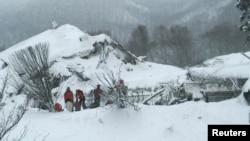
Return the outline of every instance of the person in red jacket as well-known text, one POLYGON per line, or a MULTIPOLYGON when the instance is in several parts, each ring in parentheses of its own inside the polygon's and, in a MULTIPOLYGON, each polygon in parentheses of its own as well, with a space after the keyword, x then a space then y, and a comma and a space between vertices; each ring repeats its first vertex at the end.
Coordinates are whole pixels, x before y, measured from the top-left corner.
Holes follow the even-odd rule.
POLYGON ((85 96, 82 90, 78 89, 76 91, 76 96, 75 94, 76 100, 77 101, 79 101, 83 108, 84 109, 86 109, 85 100, 85 96))
POLYGON ((66 91, 64 95, 64 99, 65 103, 69 101, 73 103, 74 101, 74 97, 72 91, 71 92, 70 87, 67 87, 66 91))

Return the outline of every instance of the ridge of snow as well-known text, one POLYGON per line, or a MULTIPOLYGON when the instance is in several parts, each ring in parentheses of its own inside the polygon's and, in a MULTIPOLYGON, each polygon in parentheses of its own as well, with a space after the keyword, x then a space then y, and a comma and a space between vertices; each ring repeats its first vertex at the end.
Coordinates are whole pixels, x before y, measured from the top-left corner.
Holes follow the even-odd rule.
MULTIPOLYGON (((91 37, 77 28, 71 25, 67 24, 61 26, 56 29, 50 29, 43 32, 26 40, 19 43, 11 47, 0 53, 0 58, 8 62, 8 59, 9 55, 21 49, 23 49, 29 46, 33 46, 39 43, 49 43, 50 56, 50 60, 52 61, 58 57, 61 56, 69 56, 75 53, 76 53, 88 50, 92 50, 94 48, 91 46, 82 46, 82 45, 79 39, 82 35, 86 37, 91 38, 91 37), (75 48, 73 49, 68 49, 70 48, 75 48)), ((90 39, 90 43, 95 42, 91 40, 90 39)))

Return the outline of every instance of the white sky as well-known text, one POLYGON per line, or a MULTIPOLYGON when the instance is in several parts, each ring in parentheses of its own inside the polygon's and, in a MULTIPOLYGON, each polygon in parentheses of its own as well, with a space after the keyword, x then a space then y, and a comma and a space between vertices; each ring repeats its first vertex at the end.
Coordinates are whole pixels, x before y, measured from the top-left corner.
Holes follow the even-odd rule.
MULTIPOLYGON (((207 141, 207 128, 208 124, 249 124, 249 119, 248 115, 250 109, 240 94, 239 97, 217 103, 193 102, 194 101, 172 106, 151 106, 139 105, 140 110, 136 111, 131 107, 123 109, 118 109, 114 107, 101 107, 94 109, 89 109, 71 113, 66 111, 59 113, 51 113, 32 108, 30 108, 16 128, 9 134, 9 139, 14 138, 22 131, 24 126, 28 125, 28 132, 24 139, 26 141, 34 140, 39 141, 46 137, 46 141, 69 141, 74 140, 101 141, 167 141, 207 141)), ((63 105, 63 94, 65 87, 70 86, 73 90, 80 87, 86 92, 92 89, 88 83, 79 81, 67 68, 72 68, 76 70, 84 70, 86 76, 92 78, 94 74, 101 72, 95 69, 100 56, 94 56, 84 60, 79 58, 79 52, 85 53, 93 48, 92 44, 96 41, 104 40, 105 39, 110 40, 108 37, 103 35, 94 37, 90 36, 71 25, 65 25, 55 30, 48 30, 40 34, 18 44, 0 53, 0 58, 8 62, 8 56, 15 51, 40 42, 49 42, 50 46, 50 55, 51 61, 57 61, 51 68, 51 72, 71 77, 60 86, 61 91, 59 99, 56 100, 63 105), (76 56, 72 59, 65 59, 62 57, 68 57, 72 55, 76 56), (78 37, 83 37, 84 41, 80 42, 78 37)), ((144 87, 144 88, 157 86, 160 82, 177 81, 175 80, 184 81, 186 70, 171 66, 145 62, 137 65, 123 64, 111 54, 107 60, 106 67, 115 72, 121 71, 121 76, 125 81, 129 88, 144 87), (128 68, 134 71, 127 71, 128 68)), ((226 76, 239 76, 250 77, 249 69, 250 65, 249 60, 240 54, 230 54, 232 55, 222 56, 223 63, 217 63, 212 60, 206 62, 208 67, 199 68, 195 67, 190 69, 205 75, 226 76)), ((4 98, 7 105, 4 109, 8 111, 14 104, 19 103, 23 100, 23 95, 18 95, 11 98, 4 98)), ((250 86, 250 82, 247 82, 242 91, 247 91, 250 86)), ((2 69, 0 77, 3 77, 4 73, 8 69, 2 69)), ((15 91, 11 87, 6 91, 15 91)))

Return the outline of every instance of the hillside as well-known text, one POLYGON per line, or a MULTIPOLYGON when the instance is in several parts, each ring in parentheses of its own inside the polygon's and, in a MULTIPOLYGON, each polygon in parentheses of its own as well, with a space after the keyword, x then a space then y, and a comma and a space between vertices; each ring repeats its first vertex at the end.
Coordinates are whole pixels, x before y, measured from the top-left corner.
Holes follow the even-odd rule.
MULTIPOLYGON (((139 110, 135 110, 131 107, 120 109, 115 106, 104 106, 94 109, 87 109, 72 113, 65 110, 59 113, 42 110, 30 106, 24 116, 15 129, 8 134, 8 140, 15 138, 21 134, 25 127, 27 128, 27 133, 22 140, 53 141, 63 141, 80 140, 97 141, 101 140, 106 141, 137 141, 141 140, 146 141, 153 141, 151 140, 163 141, 167 140, 172 141, 207 141, 207 126, 210 124, 248 124, 249 120, 249 108, 241 92, 239 96, 225 101, 205 103, 204 101, 189 101, 181 104, 169 106, 149 106, 138 103, 139 110)), ((124 63, 124 58, 127 54, 123 52, 118 48, 114 48, 111 43, 117 43, 109 37, 103 34, 96 36, 91 36, 72 25, 67 24, 54 29, 50 29, 19 43, 0 53, 0 75, 3 79, 10 71, 9 59, 10 55, 17 51, 39 43, 48 43, 50 52, 49 56, 50 62, 50 71, 54 77, 66 77, 61 82, 59 86, 52 90, 58 93, 56 101, 62 104, 64 109, 63 93, 68 85, 74 91, 78 88, 82 89, 86 94, 95 87, 90 83, 91 79, 95 79, 96 74, 104 73, 112 70, 116 76, 124 79, 129 88, 149 88, 153 89, 163 83, 174 81, 182 82, 186 81, 186 70, 173 66, 164 65, 142 61, 139 57, 133 56, 137 59, 136 64, 124 63), (107 42, 108 55, 106 56, 105 63, 99 63, 102 58, 99 49, 94 53, 95 47, 92 45, 96 42, 107 42), (90 79, 84 81, 78 74, 90 79)), ((212 58, 204 63, 200 66, 195 66, 190 69, 205 75, 211 73, 223 77, 225 72, 219 70, 225 70, 232 73, 227 73, 227 75, 247 77, 249 74, 244 69, 249 66, 249 60, 241 54, 238 53, 212 58)), ((19 94, 14 87, 9 86, 5 91, 5 96, 3 101, 6 105, 1 109, 7 114, 13 107, 23 102, 25 98, 23 94, 19 94), (7 94, 12 93, 12 96, 7 94)), ((250 81, 247 81, 243 87, 242 92, 246 92, 250 87, 250 81)), ((14 73, 9 76, 15 77, 14 73)))
MULTIPOLYGON (((126 55, 134 56, 131 53, 122 51, 121 48, 117 48, 118 43, 117 43, 105 34, 101 34, 96 36, 91 36, 72 25, 67 24, 55 29, 50 29, 17 44, 0 53, 0 65, 1 79, 5 78, 6 74, 11 73, 9 70, 10 66, 9 57, 18 50, 41 43, 47 43, 49 46, 49 50, 50 72, 53 78, 60 80, 60 85, 54 87, 53 92, 58 94, 57 102, 63 102, 62 97, 66 87, 70 86, 74 92, 74 90, 80 88, 87 94, 94 88, 92 80, 96 80, 97 76, 108 72, 112 72, 116 78, 116 79, 121 78, 125 80, 125 83, 129 89, 151 89, 151 91, 165 83, 174 82, 182 83, 186 81, 186 70, 173 66, 152 63, 140 60, 140 58, 135 56, 136 64, 126 61, 126 55), (107 54, 104 61, 99 47, 96 48, 93 44, 99 42, 107 42, 107 46, 105 48, 107 54)), ((204 77, 213 77, 224 78, 228 77, 237 78, 248 78, 250 75, 248 71, 246 71, 249 66, 249 59, 241 53, 236 53, 232 54, 212 58, 204 62, 203 64, 188 68, 189 71, 196 75, 204 77)), ((16 88, 9 86, 5 93, 11 93, 18 94, 16 88)), ((244 54, 249 56, 249 51, 244 54)))
POLYGON ((139 23, 147 26, 150 32, 158 25, 163 25, 170 26, 175 24, 188 26, 193 32, 200 33, 206 31, 218 23, 229 22, 233 24, 237 24, 239 14, 237 10, 234 6, 236 2, 233 0, 209 0, 211 1, 203 0, 191 0, 187 1, 183 0, 174 0, 176 1, 168 0, 128 0, 124 1, 120 0, 115 1, 109 0, 92 0, 72 1, 62 0, 59 2, 56 0, 38 0, 34 1, 30 0, 26 0, 21 2, 17 0, 11 0, 7 1, 1 0, 0 11, 0 17, 1 23, 0 32, 3 33, 0 37, 0 45, 4 45, 8 47, 29 37, 37 34, 51 27, 51 22, 55 20, 60 25, 69 23, 75 25, 81 29, 85 29, 89 31, 109 30, 111 32, 112 36, 118 38, 121 43, 125 43, 128 39, 130 33, 139 23))
MULTIPOLYGON (((111 46, 106 47, 109 51, 105 63, 99 64, 101 58, 100 55, 100 51, 93 55, 94 49, 93 43, 101 41, 115 42, 107 36, 103 34, 96 36, 91 36, 75 27, 71 25, 64 25, 56 29, 51 29, 43 32, 35 36, 17 44, 0 53, 0 60, 1 64, 5 63, 9 64, 9 57, 16 51, 41 43, 48 43, 50 52, 49 56, 50 60, 50 72, 56 77, 60 79, 67 78, 66 80, 61 82, 60 86, 54 89, 60 95, 58 101, 62 102, 62 96, 67 86, 70 86, 74 92, 76 88, 81 88, 85 93, 89 93, 95 86, 91 85, 91 80, 95 79, 96 75, 111 71, 117 79, 119 77, 124 79, 129 88, 152 88, 156 87, 163 82, 167 82, 171 80, 175 81, 178 79, 182 82, 185 78, 185 70, 172 66, 164 65, 142 61, 137 61, 136 65, 129 63, 125 63, 122 59, 123 53, 111 46), (85 81, 78 77, 79 73, 83 77, 90 79, 90 81, 85 81), (169 76, 170 72, 172 76, 169 76)), ((8 67, 5 67, 0 70, 3 78, 6 73, 3 72, 8 71, 8 67)), ((9 87, 6 93, 18 91, 10 87, 9 87)))

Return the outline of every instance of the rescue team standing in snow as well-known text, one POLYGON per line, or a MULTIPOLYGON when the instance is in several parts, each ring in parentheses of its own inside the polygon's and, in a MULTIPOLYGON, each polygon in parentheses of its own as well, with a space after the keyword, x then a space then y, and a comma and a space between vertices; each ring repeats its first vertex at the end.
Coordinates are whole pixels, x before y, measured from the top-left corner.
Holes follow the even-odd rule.
MULTIPOLYGON (((87 108, 85 102, 85 95, 82 90, 78 89, 76 89, 75 98, 75 102, 74 99, 74 95, 70 88, 71 87, 67 87, 66 92, 64 94, 64 100, 66 107, 67 110, 72 112, 75 111, 79 111, 82 109, 80 108, 85 109, 87 108)), ((95 108, 100 106, 100 100, 102 93, 102 91, 99 84, 98 84, 96 89, 94 89, 94 94, 93 92, 94 98, 94 104, 93 102, 90 106, 90 108, 95 108)), ((57 103, 55 105, 55 110, 56 112, 60 112, 63 111, 62 106, 61 104, 57 103)))
MULTIPOLYGON (((64 94, 64 100, 66 107, 67 110, 71 112, 76 111, 80 111, 81 109, 85 109, 87 108, 86 104, 85 103, 85 95, 82 90, 78 89, 76 89, 75 94, 75 102, 74 99, 74 95, 70 88, 71 87, 67 87, 66 91, 64 94)), ((127 86, 124 85, 124 80, 122 79, 121 78, 118 82, 118 84, 115 84, 114 87, 110 88, 110 93, 113 93, 111 92, 118 94, 122 104, 121 107, 122 107, 126 106, 123 103, 123 98, 127 96, 127 86)), ((90 108, 95 108, 100 106, 100 101, 103 91, 101 88, 100 84, 98 84, 96 88, 92 91, 93 93, 94 98, 94 102, 88 106, 90 108)), ((57 103, 55 105, 55 111, 59 112, 63 111, 61 104, 57 103)), ((105 105, 112 104, 113 102, 114 101, 108 100, 105 105)))

